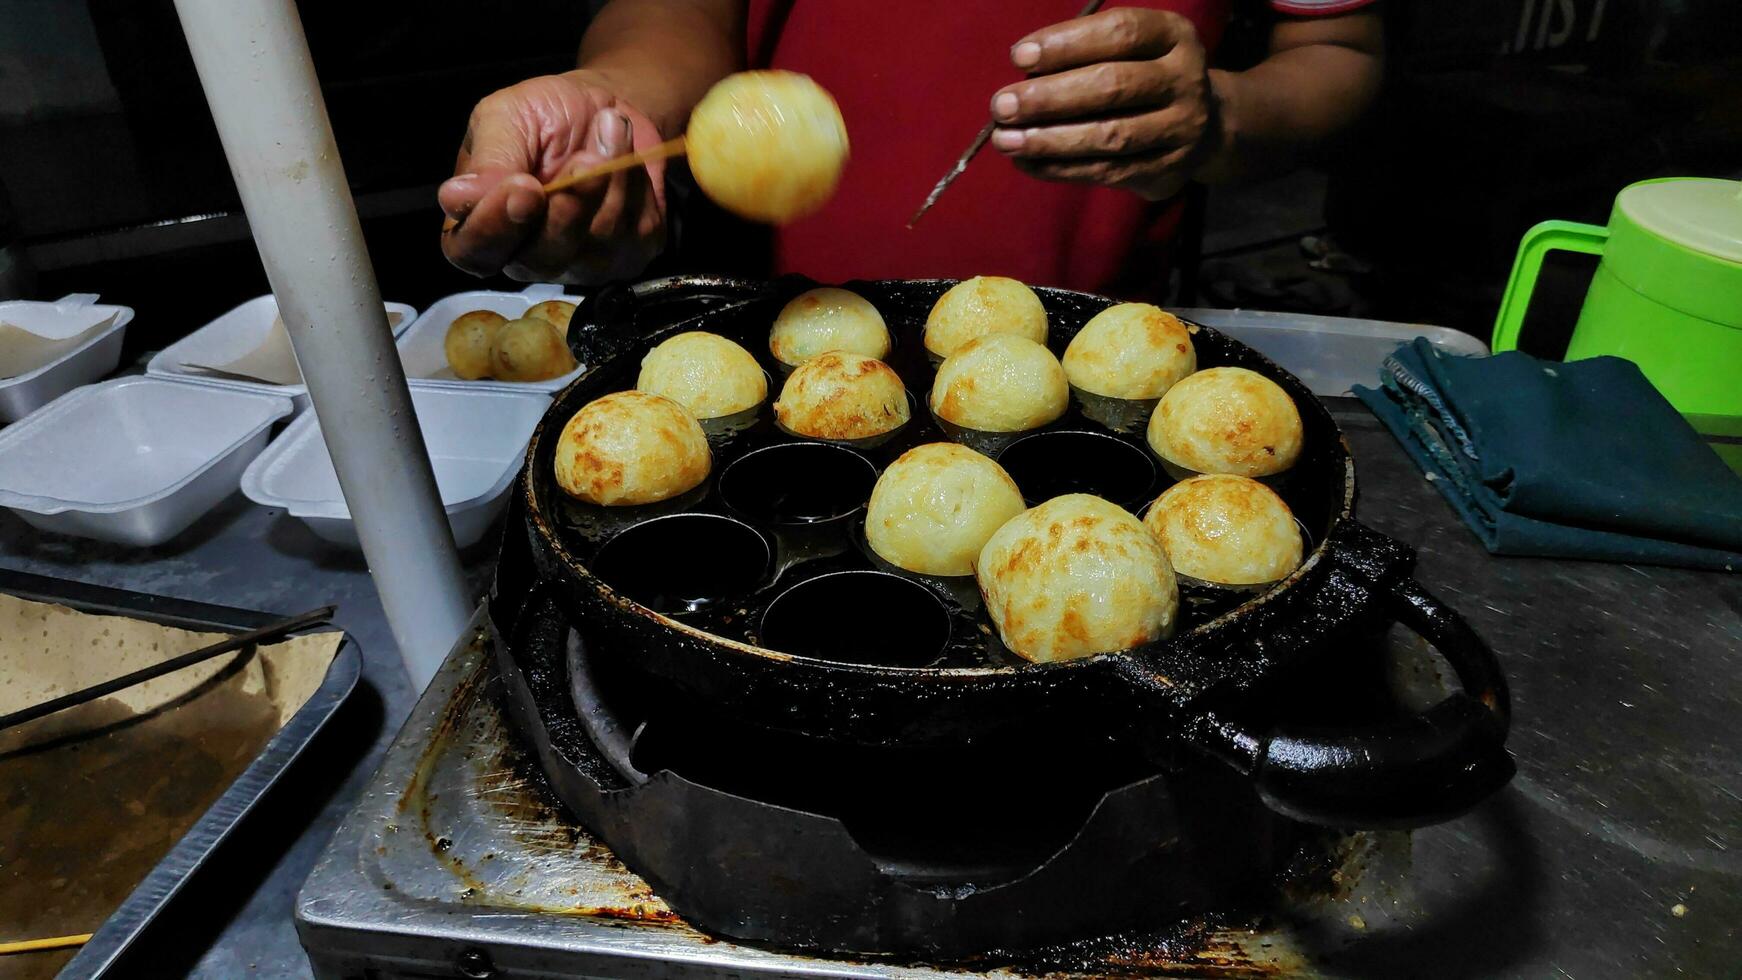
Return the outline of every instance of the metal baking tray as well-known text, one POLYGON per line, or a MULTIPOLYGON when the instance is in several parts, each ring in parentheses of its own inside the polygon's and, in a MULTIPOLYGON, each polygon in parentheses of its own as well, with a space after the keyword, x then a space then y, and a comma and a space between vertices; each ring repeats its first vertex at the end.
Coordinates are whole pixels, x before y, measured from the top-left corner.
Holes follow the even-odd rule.
MULTIPOLYGON (((161 914, 191 875, 210 857, 297 758, 355 688, 361 674, 361 655, 355 640, 345 634, 320 685, 243 771, 141 880, 58 975, 59 979, 105 977, 123 954, 161 914)), ((239 632, 271 623, 277 615, 199 602, 156 596, 0 569, 0 591, 32 601, 60 604, 87 613, 123 616, 174 627, 210 631, 239 632)))

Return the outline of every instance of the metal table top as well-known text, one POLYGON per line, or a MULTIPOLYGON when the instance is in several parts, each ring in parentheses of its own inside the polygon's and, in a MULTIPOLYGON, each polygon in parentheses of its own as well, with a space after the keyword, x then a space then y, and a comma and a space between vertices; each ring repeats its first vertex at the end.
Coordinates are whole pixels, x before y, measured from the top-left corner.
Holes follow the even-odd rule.
MULTIPOLYGON (((1409 868, 1396 885, 1363 890, 1348 913, 1313 920, 1314 946, 1332 951, 1319 968, 1336 976, 1742 976, 1742 850, 1742 737, 1734 722, 1742 705, 1742 579, 1715 573, 1488 556, 1366 411, 1346 402, 1335 409, 1359 461, 1363 521, 1420 549, 1420 580, 1462 610, 1499 652, 1513 685, 1519 778, 1501 796, 1465 818, 1414 835, 1406 854, 1386 857, 1409 868)), ((0 566, 145 591, 281 612, 329 600, 365 652, 365 694, 269 801, 273 810, 245 823, 210 874, 192 884, 143 952, 161 970, 213 977, 310 975, 290 921, 294 894, 339 821, 356 803, 412 699, 361 560, 323 546, 282 514, 262 510, 237 497, 169 547, 144 553, 67 539, 44 539, 9 515, 0 515, 0 566)), ((682 953, 658 926, 616 925, 647 957, 682 953)), ((689 952, 736 949, 692 937, 689 952)), ((488 555, 473 555, 467 566, 483 581, 488 555)))

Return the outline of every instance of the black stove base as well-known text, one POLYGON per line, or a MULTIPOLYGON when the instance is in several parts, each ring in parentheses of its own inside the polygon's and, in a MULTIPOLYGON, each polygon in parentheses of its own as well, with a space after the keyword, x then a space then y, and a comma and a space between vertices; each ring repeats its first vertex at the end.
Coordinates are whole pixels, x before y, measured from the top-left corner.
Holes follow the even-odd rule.
POLYGON ((735 727, 690 705, 638 704, 633 678, 604 676, 550 594, 536 588, 492 637, 511 721, 534 752, 556 796, 685 919, 708 932, 760 944, 813 951, 950 956, 1026 949, 1161 924, 1228 903, 1267 880, 1284 854, 1291 825, 1266 811, 1248 785, 1221 766, 1189 759, 1165 767, 1129 756, 1112 741, 1074 742, 1068 733, 1012 727, 1010 741, 920 751, 849 747, 735 727))

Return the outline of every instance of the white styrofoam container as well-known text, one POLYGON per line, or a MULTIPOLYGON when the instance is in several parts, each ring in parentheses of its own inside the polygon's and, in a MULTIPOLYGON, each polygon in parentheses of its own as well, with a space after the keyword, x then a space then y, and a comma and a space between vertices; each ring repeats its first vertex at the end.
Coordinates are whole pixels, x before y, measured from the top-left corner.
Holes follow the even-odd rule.
POLYGON ((291 399, 232 388, 134 375, 76 389, 0 433, 0 504, 41 530, 144 547, 167 542, 236 489, 242 472, 266 445, 272 423, 292 413, 291 399))
MULTIPOLYGON (((480 540, 504 505, 532 433, 550 403, 545 393, 414 386, 410 393, 457 546, 464 548, 480 540)), ((245 495, 260 505, 287 510, 321 538, 353 549, 360 545, 314 412, 301 415, 249 467, 240 482, 245 495)))
POLYGON ((1303 314, 1246 310, 1204 309, 1175 309, 1180 317, 1219 330, 1259 351, 1296 376, 1318 396, 1348 395, 1352 384, 1376 385, 1383 360, 1402 344, 1421 336, 1443 351, 1453 354, 1485 356, 1490 352, 1482 340, 1446 327, 1303 314))
POLYGON ((134 317, 134 311, 129 307, 95 304, 95 295, 77 294, 47 304, 24 301, 0 302, 0 320, 5 320, 8 310, 21 306, 72 307, 82 316, 95 315, 98 319, 115 313, 114 320, 105 328, 50 362, 26 373, 0 380, 0 421, 14 422, 72 389, 96 380, 114 370, 119 363, 126 327, 134 317))
POLYGON ((561 377, 539 382, 513 382, 489 380, 460 380, 452 376, 447 360, 444 345, 448 328, 457 317, 472 310, 489 309, 511 319, 522 317, 533 305, 550 300, 561 300, 578 304, 581 297, 563 294, 561 286, 546 284, 533 284, 518 292, 479 290, 454 294, 433 302, 399 338, 398 343, 408 379, 413 385, 471 389, 554 392, 566 387, 580 372, 584 365, 561 377))
MULTIPOLYGON (((204 384, 214 384, 262 393, 286 396, 294 399, 296 412, 300 413, 310 404, 306 384, 280 385, 220 377, 188 368, 188 364, 214 366, 227 364, 256 350, 268 336, 278 312, 275 296, 268 294, 246 301, 157 353, 147 364, 147 374, 191 379, 204 384)), ((402 303, 386 302, 386 312, 401 315, 394 328, 395 336, 402 334, 418 316, 416 308, 402 303)))

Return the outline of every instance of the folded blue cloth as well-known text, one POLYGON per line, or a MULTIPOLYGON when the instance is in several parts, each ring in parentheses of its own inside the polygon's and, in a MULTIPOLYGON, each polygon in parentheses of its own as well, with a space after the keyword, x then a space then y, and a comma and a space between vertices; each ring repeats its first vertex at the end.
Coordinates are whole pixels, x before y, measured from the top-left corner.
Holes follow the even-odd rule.
POLYGON ((1630 361, 1609 356, 1564 363, 1544 361, 1516 351, 1482 359, 1447 355, 1420 338, 1399 348, 1386 362, 1377 389, 1356 386, 1355 393, 1387 427, 1492 553, 1742 570, 1742 482, 1630 361))

